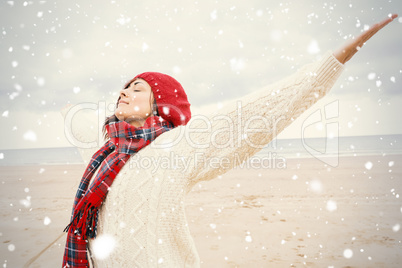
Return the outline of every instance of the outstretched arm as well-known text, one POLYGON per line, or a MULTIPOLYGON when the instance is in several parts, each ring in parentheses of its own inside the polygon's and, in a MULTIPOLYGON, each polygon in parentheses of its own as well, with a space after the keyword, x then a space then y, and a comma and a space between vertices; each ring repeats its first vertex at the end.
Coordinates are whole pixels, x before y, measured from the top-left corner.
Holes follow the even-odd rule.
POLYGON ((373 25, 366 31, 361 34, 356 38, 348 42, 342 46, 338 49, 334 51, 334 55, 337 60, 343 64, 350 60, 357 51, 374 35, 380 30, 392 21, 399 15, 395 14, 392 14, 392 15, 380 22, 373 25))
POLYGON ((263 89, 250 94, 231 104, 227 105, 226 109, 203 120, 192 121, 186 126, 186 130, 189 134, 178 144, 174 151, 180 155, 193 155, 193 166, 187 171, 190 179, 190 188, 198 181, 211 179, 227 171, 240 164, 242 160, 246 160, 275 138, 280 132, 288 126, 306 110, 328 93, 342 72, 344 65, 358 50, 364 43, 397 16, 393 15, 388 19, 372 26, 369 31, 365 32, 333 53, 332 51, 325 54, 320 61, 306 65, 293 75, 263 89), (219 164, 211 164, 212 160, 219 164))

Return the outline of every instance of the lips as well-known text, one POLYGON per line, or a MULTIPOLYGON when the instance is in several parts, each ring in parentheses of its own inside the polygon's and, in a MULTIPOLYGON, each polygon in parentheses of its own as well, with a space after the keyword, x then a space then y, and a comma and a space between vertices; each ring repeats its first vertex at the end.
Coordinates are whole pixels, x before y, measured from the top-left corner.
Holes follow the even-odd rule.
POLYGON ((119 104, 128 104, 128 102, 121 100, 120 99, 119 104))

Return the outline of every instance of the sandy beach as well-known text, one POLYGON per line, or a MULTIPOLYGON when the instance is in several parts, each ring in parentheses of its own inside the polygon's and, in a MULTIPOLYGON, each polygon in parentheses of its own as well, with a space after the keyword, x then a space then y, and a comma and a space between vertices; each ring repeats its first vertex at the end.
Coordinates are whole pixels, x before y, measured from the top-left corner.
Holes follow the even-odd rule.
MULTIPOLYGON (((188 195, 186 209, 189 226, 199 252, 202 267, 399 267, 402 260, 402 229, 402 165, 402 155, 341 157, 338 167, 330 167, 315 158, 287 159, 285 169, 235 169, 218 178, 198 183, 188 195)), ((0 229, 1 247, 1 264, 5 267, 21 267, 61 234, 69 219, 74 195, 85 165, 38 165, 34 166, 13 166, 1 167, 1 225, 0 229)), ((65 234, 37 259, 30 267, 61 267, 65 238, 65 234)))

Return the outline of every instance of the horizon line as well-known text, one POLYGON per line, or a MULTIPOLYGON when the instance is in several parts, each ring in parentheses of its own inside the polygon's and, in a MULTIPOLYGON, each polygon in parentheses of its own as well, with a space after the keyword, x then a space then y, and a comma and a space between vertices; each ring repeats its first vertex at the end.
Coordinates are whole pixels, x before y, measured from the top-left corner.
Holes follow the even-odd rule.
MULTIPOLYGON (((18 150, 37 149, 45 149, 64 148, 78 148, 75 146, 54 146, 52 147, 34 147, 14 148, 0 148, 0 153, 1 151, 10 150, 18 150)), ((336 136, 339 138, 362 137, 367 137, 372 136, 370 137, 377 136, 387 136, 398 135, 402 135, 402 133, 396 133, 394 134, 385 134, 367 135, 363 135, 343 136, 336 136)), ((278 138, 276 137, 272 140, 292 140, 299 139, 302 137, 292 138, 278 138)), ((320 136, 316 137, 307 137, 304 139, 317 139, 328 138, 325 136, 320 136)), ((266 146, 267 146, 270 144, 268 143, 266 146)))

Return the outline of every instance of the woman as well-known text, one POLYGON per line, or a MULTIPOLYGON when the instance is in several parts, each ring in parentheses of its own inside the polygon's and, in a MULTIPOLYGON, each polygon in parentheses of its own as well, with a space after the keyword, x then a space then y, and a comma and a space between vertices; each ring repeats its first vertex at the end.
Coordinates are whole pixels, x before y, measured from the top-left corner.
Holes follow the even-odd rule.
MULTIPOLYGON (((237 160, 254 154, 269 142, 303 112, 328 92, 342 72, 344 65, 374 34, 396 18, 396 14, 375 25, 354 40, 332 53, 328 51, 320 61, 305 66, 295 74, 267 88, 245 96, 241 101, 228 106, 225 110, 209 118, 199 117, 188 123, 191 117, 190 106, 182 86, 173 78, 165 74, 150 72, 140 74, 127 83, 120 92, 115 114, 107 119, 104 128, 107 141, 92 157, 83 177, 75 199, 71 223, 65 228, 68 233, 63 263, 63 267, 87 267, 91 264, 96 267, 200 267, 200 260, 188 227, 184 209, 185 196, 197 182, 211 179, 229 170, 238 164, 237 160), (142 161, 147 160, 156 164, 153 169, 142 161), (270 120, 276 120, 274 127, 270 126, 270 120), (99 246, 104 246, 104 251, 99 250, 99 246), (104 245, 99 241, 107 241, 104 245)), ((91 141, 89 134, 78 130, 75 134, 83 141, 91 141)))

